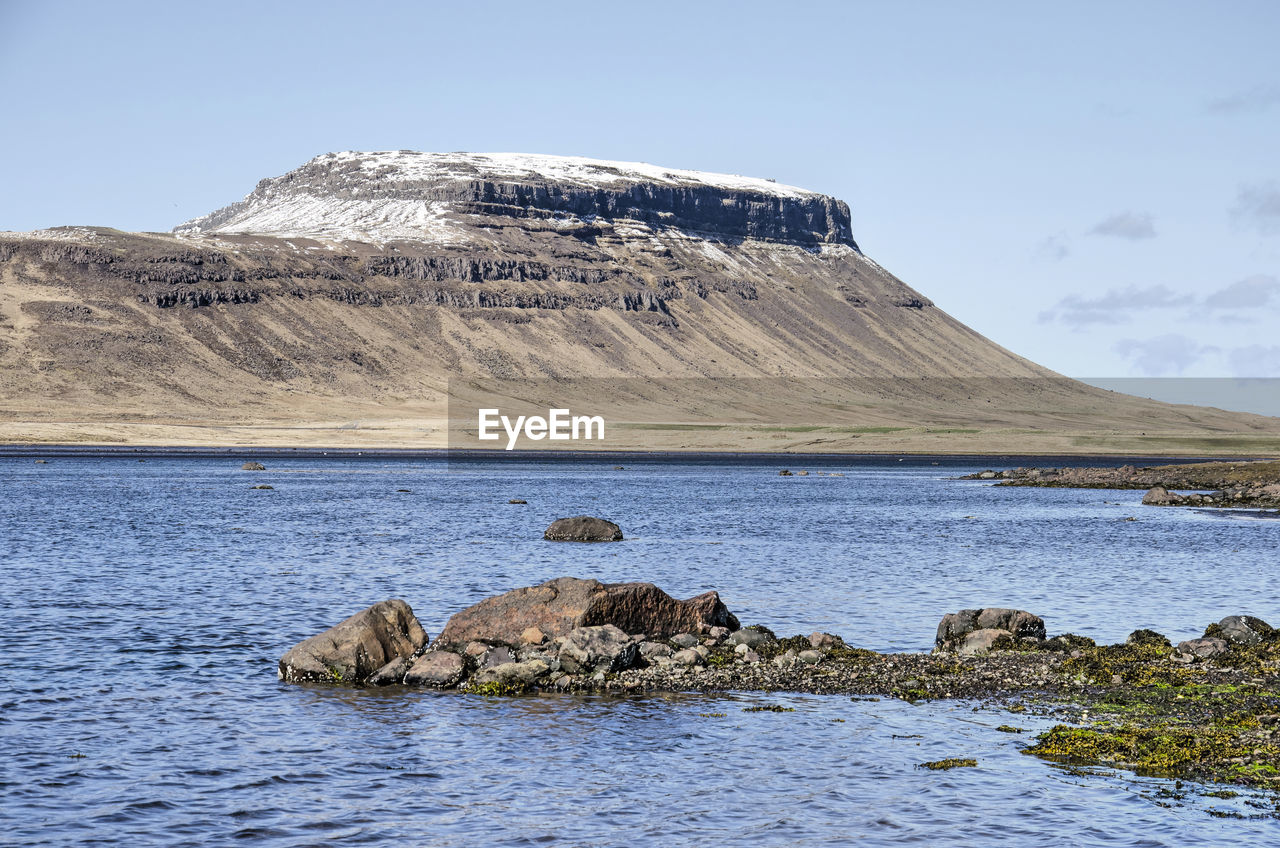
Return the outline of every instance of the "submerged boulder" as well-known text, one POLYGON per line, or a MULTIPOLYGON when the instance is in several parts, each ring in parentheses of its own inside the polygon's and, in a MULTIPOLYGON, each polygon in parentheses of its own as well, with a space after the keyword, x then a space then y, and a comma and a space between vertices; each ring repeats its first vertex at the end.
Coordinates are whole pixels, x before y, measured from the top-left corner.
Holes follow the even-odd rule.
POLYGON ((406 602, 398 598, 377 603, 353 615, 322 633, 307 639, 290 649, 279 661, 278 677, 289 682, 318 682, 360 685, 395 659, 410 656, 428 643, 428 637, 406 602))
POLYGON ((241 468, 246 471, 261 471, 266 470, 265 467, 262 463, 254 461, 248 461, 243 464, 241 468))
POLYGON ((623 537, 620 527, 613 522, 590 516, 576 516, 574 517, 557 519, 544 530, 544 539, 552 541, 601 542, 622 541, 623 537))
POLYGON ((687 600, 675 599, 651 583, 604 584, 596 580, 561 577, 536 586, 517 589, 485 600, 454 615, 448 622, 437 640, 441 645, 461 648, 472 641, 519 646, 525 643, 524 634, 531 628, 536 628, 548 639, 566 636, 579 627, 613 625, 626 634, 644 634, 651 638, 666 638, 674 634, 717 626, 738 628, 738 620, 727 609, 714 590, 687 600))
POLYGON ((982 650, 989 650, 1000 636, 1007 636, 1012 639, 1044 640, 1046 634, 1044 622, 1041 618, 1026 611, 1006 608, 985 608, 981 609, 967 609, 945 615, 938 626, 935 639, 935 651, 959 651, 963 653, 972 653, 982 650))

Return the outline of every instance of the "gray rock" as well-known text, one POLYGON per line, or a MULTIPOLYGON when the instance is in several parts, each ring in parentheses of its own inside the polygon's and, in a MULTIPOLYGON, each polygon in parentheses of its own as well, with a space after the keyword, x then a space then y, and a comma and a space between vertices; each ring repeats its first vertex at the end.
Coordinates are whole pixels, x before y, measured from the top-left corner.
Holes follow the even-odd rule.
POLYGON ((1264 621, 1256 617, 1243 615, 1225 617, 1217 623, 1220 631, 1217 635, 1236 645, 1248 646, 1259 644, 1272 636, 1273 628, 1264 621))
POLYGON ((682 648, 691 648, 699 644, 699 640, 697 636, 687 633, 680 633, 672 637, 670 641, 674 644, 682 648))
POLYGON ((640 643, 639 651, 641 656, 646 658, 663 657, 669 657, 673 654, 673 650, 669 645, 659 642, 644 641, 640 643))
POLYGON ((506 646, 496 646, 489 649, 479 661, 478 664, 483 668, 491 668, 516 661, 514 655, 510 648, 506 646))
POLYGON ((1045 639, 1045 626, 1042 619, 1026 611, 1004 608, 985 608, 981 609, 967 609, 945 615, 938 626, 935 639, 936 651, 955 650, 970 632, 987 629, 997 629, 1007 631, 1017 639, 1045 639))
POLYGON ((244 462, 241 468, 242 470, 249 471, 261 471, 266 470, 264 465, 262 463, 254 461, 244 462))
POLYGON ((687 648, 676 652, 672 658, 676 663, 687 666, 700 665, 704 663, 704 657, 693 648, 687 648))
POLYGON ((1202 658, 1209 658, 1228 653, 1231 649, 1229 644, 1226 640, 1215 637, 1204 637, 1196 639, 1183 641, 1179 643, 1177 650, 1180 654, 1202 658))
POLYGON ((413 663, 408 657, 398 657, 390 662, 367 679, 366 685, 372 687, 379 687, 393 685, 400 683, 413 663))
POLYGON ((727 638, 732 631, 729 628, 721 626, 714 626, 709 629, 708 634, 710 637, 718 642, 727 638))
POLYGON ((811 649, 798 652, 797 658, 800 662, 811 665, 815 665, 821 662, 823 656, 820 651, 811 649))
POLYGON ((404 684, 411 686, 422 686, 444 688, 456 685, 463 677, 465 666, 461 655, 447 651, 431 651, 417 659, 404 677, 404 684))
POLYGON ((797 661, 797 652, 793 649, 789 649, 773 659, 774 666, 782 667, 792 665, 797 661))
POLYGON ((1154 486, 1145 493, 1142 500, 1143 505, 1154 505, 1163 506, 1176 505, 1183 502, 1183 498, 1177 494, 1169 492, 1164 486, 1154 486))
POLYGON ((626 633, 616 626, 607 624, 602 626, 582 627, 576 629, 563 638, 559 652, 560 661, 570 672, 569 663, 575 664, 581 669, 590 669, 596 671, 617 671, 628 668, 635 664, 638 653, 638 643, 632 641, 626 633))
POLYGON ((766 633, 750 628, 742 628, 731 633, 728 638, 729 643, 746 645, 750 648, 754 648, 766 643, 773 641, 766 633))
POLYGON ((740 656, 743 662, 751 664, 759 664, 762 660, 762 658, 756 651, 748 650, 740 656))
POLYGON ((967 633, 959 643, 956 649, 961 656, 968 656, 988 652, 996 641, 1002 637, 1013 638, 1013 634, 1007 630, 992 628, 984 628, 967 633))
POLYGON ((353 615, 322 633, 307 639, 290 649, 278 662, 278 677, 289 682, 315 682, 360 685, 370 676, 398 657, 408 657, 427 644, 428 637, 406 602, 398 598, 375 604, 353 615))
POLYGON ((517 683, 533 685, 545 678, 549 677, 552 670, 549 664, 539 659, 533 659, 520 662, 510 662, 478 671, 472 678, 472 683, 480 685, 493 682, 510 684, 517 683))
POLYGON ((603 542, 622 541, 623 537, 620 527, 611 521, 589 516, 576 516, 576 517, 556 519, 544 532, 544 539, 552 541, 603 542))

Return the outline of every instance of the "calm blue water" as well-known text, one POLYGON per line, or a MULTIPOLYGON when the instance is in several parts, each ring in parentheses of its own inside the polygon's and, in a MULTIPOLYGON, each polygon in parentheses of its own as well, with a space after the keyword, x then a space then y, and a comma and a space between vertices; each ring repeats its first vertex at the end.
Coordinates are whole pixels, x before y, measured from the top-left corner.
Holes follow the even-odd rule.
POLYGON ((945 479, 990 465, 903 463, 791 466, 847 476, 778 478, 776 465, 560 463, 536 465, 376 459, 268 458, 266 473, 240 472, 240 458, 52 458, 47 465, 0 457, 0 617, 5 629, 0 729, 7 755, 0 773, 0 843, 18 845, 126 844, 615 845, 811 844, 1206 845, 1280 837, 1280 823, 1212 818, 1205 808, 1252 811, 1241 799, 1160 807, 1161 781, 1076 776, 1017 752, 1026 739, 994 731, 1011 717, 962 702, 923 704, 795 695, 480 698, 469 696, 311 689, 278 683, 275 662, 289 646, 379 599, 404 597, 433 636, 454 611, 496 592, 565 574, 610 580, 650 580, 681 597, 715 588, 740 618, 786 633, 828 630, 875 650, 928 650, 940 615, 964 607, 1007 604, 1040 613, 1049 627, 1114 642, 1140 626, 1185 639, 1226 614, 1250 613, 1280 625, 1279 522, 1139 505, 1141 492, 1011 489, 945 479), (586 512, 617 520, 629 541, 600 547, 543 543, 540 532, 555 517, 586 512), (975 756, 980 767, 934 774, 914 764, 950 756, 975 756), (795 713, 743 713, 759 702, 793 705, 795 713))

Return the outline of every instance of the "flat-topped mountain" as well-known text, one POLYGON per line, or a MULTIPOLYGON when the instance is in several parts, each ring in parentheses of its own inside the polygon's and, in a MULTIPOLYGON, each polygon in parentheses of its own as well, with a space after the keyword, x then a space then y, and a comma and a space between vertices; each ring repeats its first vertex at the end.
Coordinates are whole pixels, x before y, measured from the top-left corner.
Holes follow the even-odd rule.
POLYGON ((81 441, 167 444, 240 443, 443 447, 451 386, 455 420, 502 380, 513 403, 608 407, 612 447, 775 450, 1138 451, 1262 451, 1280 448, 1280 421, 1131 398, 1072 382, 1009 352, 956 321, 863 254, 851 233, 849 207, 832 197, 762 179, 576 158, 517 154, 327 153, 282 176, 264 180, 242 200, 162 234, 82 227, 0 235, 0 441, 81 441))
POLYGON ((175 228, 176 233, 251 233, 282 236, 316 236, 382 242, 399 238, 449 244, 465 238, 465 225, 457 216, 487 216, 583 223, 602 218, 725 238, 766 240, 805 245, 842 244, 855 248, 847 205, 828 196, 762 179, 570 157, 517 154, 424 153, 403 151, 367 153, 327 153, 280 177, 263 180, 246 199, 175 228))

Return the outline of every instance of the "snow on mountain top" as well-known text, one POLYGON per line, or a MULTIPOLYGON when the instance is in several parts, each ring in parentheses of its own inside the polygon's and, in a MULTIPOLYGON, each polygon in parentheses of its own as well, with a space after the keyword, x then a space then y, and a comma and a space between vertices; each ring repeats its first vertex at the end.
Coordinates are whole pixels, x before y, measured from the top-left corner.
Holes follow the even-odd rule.
POLYGON ((702 185, 738 191, 749 191, 789 198, 814 196, 818 193, 766 179, 681 169, 666 168, 645 163, 608 161, 579 157, 513 153, 424 153, 408 151, 366 152, 347 151, 320 155, 307 164, 322 164, 355 161, 364 171, 390 173, 404 180, 440 181, 485 179, 496 180, 512 180, 542 179, 587 187, 596 187, 618 182, 649 182, 672 185, 702 185))
MULTIPOLYGON (((649 183, 685 188, 698 187, 769 196, 785 203, 823 204, 831 201, 821 194, 763 179, 661 167, 642 163, 613 162, 576 157, 507 153, 423 153, 408 151, 366 152, 327 153, 282 176, 263 180, 245 199, 178 226, 174 232, 180 235, 247 233, 277 236, 302 236, 381 243, 402 238, 452 245, 468 241, 468 230, 456 216, 450 186, 477 182, 506 183, 548 182, 572 188, 624 190, 632 184, 649 183)), ((471 186, 460 185, 459 197, 466 195, 471 186)))

